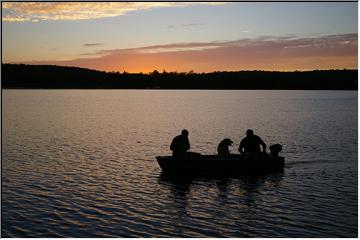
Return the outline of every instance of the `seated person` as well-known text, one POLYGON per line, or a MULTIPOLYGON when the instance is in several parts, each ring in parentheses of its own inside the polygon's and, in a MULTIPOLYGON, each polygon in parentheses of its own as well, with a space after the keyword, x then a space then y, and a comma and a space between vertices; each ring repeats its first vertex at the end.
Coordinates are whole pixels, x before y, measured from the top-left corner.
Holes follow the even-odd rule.
POLYGON ((266 145, 260 137, 256 135, 254 135, 253 130, 249 129, 246 133, 247 136, 240 142, 239 151, 241 153, 260 153, 260 145, 262 146, 263 150, 265 153, 266 145))
POLYGON ((230 146, 232 145, 233 141, 229 140, 231 139, 225 138, 227 139, 223 139, 219 144, 217 148, 218 154, 218 156, 222 159, 226 159, 230 158, 230 154, 229 147, 230 146))
POLYGON ((275 145, 271 145, 269 149, 270 149, 271 153, 271 155, 274 159, 275 158, 279 157, 279 152, 282 151, 282 145, 278 144, 273 144, 275 145))
POLYGON ((172 141, 170 148, 172 151, 174 156, 185 154, 190 148, 190 145, 188 137, 188 132, 185 128, 183 131, 182 129, 181 135, 176 136, 172 141))

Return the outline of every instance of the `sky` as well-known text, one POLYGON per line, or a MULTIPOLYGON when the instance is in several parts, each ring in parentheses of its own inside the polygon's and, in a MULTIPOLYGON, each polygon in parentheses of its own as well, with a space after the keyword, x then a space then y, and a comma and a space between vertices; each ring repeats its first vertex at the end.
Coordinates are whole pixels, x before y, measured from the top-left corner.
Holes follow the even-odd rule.
POLYGON ((98 70, 128 72, 174 71, 183 72, 191 71, 200 72, 249 70, 270 70, 283 71, 346 68, 357 69, 358 17, 357 2, 300 2, 296 3, 282 2, 234 2, 230 3, 212 2, 157 2, 153 3, 135 2, 61 2, 2 2, 2 63, 49 64, 84 67, 98 70))

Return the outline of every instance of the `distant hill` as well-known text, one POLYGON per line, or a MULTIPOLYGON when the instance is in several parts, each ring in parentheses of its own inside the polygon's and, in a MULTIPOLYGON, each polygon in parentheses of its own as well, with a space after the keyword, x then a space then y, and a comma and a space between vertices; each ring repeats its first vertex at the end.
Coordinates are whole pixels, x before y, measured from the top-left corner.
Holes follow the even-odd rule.
POLYGON ((238 71, 228 72, 194 73, 161 72, 155 71, 148 74, 136 73, 136 74, 113 72, 107 72, 75 67, 71 67, 47 65, 2 64, 1 72, 2 86, 4 88, 43 89, 283 89, 326 90, 357 90, 358 74, 358 70, 323 70, 286 72, 268 71, 238 71))

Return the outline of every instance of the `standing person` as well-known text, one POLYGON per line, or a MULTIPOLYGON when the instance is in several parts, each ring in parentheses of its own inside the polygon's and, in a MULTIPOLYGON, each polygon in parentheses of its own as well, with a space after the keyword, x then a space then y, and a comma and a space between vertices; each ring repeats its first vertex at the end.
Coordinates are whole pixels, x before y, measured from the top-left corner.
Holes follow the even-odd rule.
POLYGON ((173 156, 180 155, 185 153, 190 149, 190 145, 188 137, 189 132, 185 129, 183 129, 181 133, 181 135, 176 136, 172 141, 171 145, 170 146, 170 150, 174 151, 173 152, 173 156))
POLYGON ((255 135, 254 134, 253 130, 249 129, 248 129, 246 133, 246 137, 240 141, 239 152, 242 153, 260 153, 260 145, 262 146, 263 150, 265 153, 266 145, 262 139, 259 136, 255 135))

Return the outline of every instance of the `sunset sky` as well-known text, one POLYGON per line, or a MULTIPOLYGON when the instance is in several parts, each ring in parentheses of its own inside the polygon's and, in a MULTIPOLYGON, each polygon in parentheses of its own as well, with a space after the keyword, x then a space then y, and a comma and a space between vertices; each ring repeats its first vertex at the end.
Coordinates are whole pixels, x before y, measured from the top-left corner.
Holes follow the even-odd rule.
POLYGON ((270 2, 244 3, 194 3, 170 3, 162 2, 156 3, 122 2, 78 3, 2 2, 3 21, 2 38, 2 63, 52 64, 83 67, 108 71, 149 72, 155 70, 209 72, 213 71, 260 70, 279 70, 283 71, 340 68, 357 68, 357 2, 289 3, 270 2))

